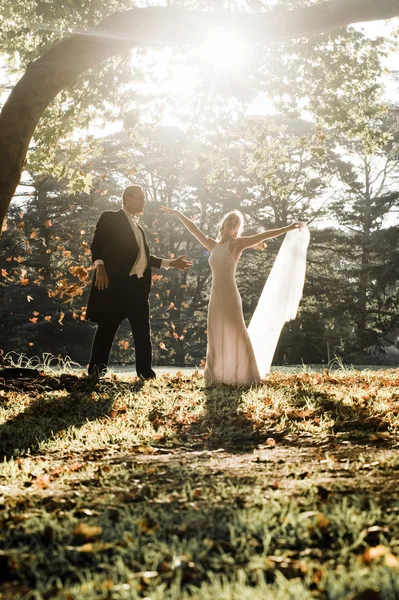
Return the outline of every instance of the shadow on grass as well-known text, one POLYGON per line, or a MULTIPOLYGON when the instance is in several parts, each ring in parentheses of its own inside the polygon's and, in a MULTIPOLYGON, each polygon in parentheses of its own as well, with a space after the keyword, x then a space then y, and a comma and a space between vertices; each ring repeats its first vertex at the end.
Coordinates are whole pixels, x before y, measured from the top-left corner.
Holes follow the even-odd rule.
POLYGON ((231 452, 243 452, 257 445, 264 439, 264 435, 259 435, 250 419, 245 416, 244 409, 244 395, 249 388, 224 385, 215 386, 209 385, 204 390, 206 398, 205 403, 205 413, 186 428, 182 436, 184 441, 197 448, 205 447, 211 449, 223 447, 231 452))
MULTIPOLYGON (((330 433, 350 433, 355 438, 359 435, 382 432, 388 430, 390 424, 389 419, 389 415, 376 412, 372 402, 362 404, 355 404, 351 405, 345 403, 334 395, 326 392, 316 392, 311 395, 315 405, 314 410, 310 418, 314 422, 319 420, 327 416, 332 422, 330 433)), ((308 392, 304 391, 298 395, 298 403, 301 409, 306 408, 308 396, 308 392)), ((290 420, 303 421, 300 409, 297 415, 294 410, 288 410, 287 415, 290 420)))
MULTIPOLYGON (((125 582, 132 581, 132 572, 141 581, 147 597, 160 587, 166 594, 176 579, 182 589, 192 585, 198 589, 204 581, 209 581, 210 574, 234 578, 234 572, 238 566, 246 571, 248 587, 256 583, 256 576, 250 562, 265 555, 265 522, 280 518, 282 509, 276 501, 269 511, 262 509, 244 508, 249 494, 238 494, 213 506, 208 489, 201 487, 204 497, 199 508, 188 503, 180 504, 172 500, 153 503, 148 500, 137 502, 122 494, 112 498, 112 508, 107 509, 100 494, 92 499, 90 506, 95 507, 95 517, 91 521, 102 533, 97 551, 80 551, 81 546, 87 541, 79 532, 79 520, 87 518, 81 508, 87 511, 87 506, 79 498, 68 498, 63 505, 63 517, 57 518, 53 513, 59 510, 59 503, 49 498, 43 499, 40 508, 48 532, 52 532, 52 543, 47 543, 41 530, 29 531, 28 527, 20 528, 17 542, 7 531, 8 547, 22 546, 32 551, 23 553, 16 566, 7 554, 2 577, 37 590, 45 597, 46 582, 55 578, 68 588, 72 585, 82 584, 82 573, 90 575, 90 581, 101 580, 100 574, 106 574, 106 579, 125 582)), ((309 547, 309 534, 302 542, 297 534, 292 540, 286 534, 273 537, 282 541, 273 544, 273 549, 280 550, 279 545, 298 552, 309 547)), ((271 563, 270 568, 263 567, 262 574, 270 584, 276 577, 275 563, 271 563)), ((95 592, 82 590, 82 597, 93 598, 95 592)), ((218 489, 217 493, 231 493, 230 488, 218 489)), ((320 540, 314 536, 316 548, 320 547, 320 540)), ((237 489, 241 480, 235 480, 234 484, 237 489)), ((193 597, 197 598, 196 590, 192 588, 193 597)), ((290 577, 301 574, 299 570, 290 577)))
POLYGON ((366 401, 353 399, 350 403, 350 386, 347 390, 345 402, 342 398, 342 390, 337 390, 333 387, 328 391, 317 390, 306 387, 302 389, 297 387, 294 379, 287 394, 285 404, 278 400, 274 405, 273 392, 266 381, 265 387, 261 387, 253 417, 247 410, 245 397, 249 388, 223 385, 205 387, 205 413, 183 430, 183 440, 196 448, 214 449, 222 447, 231 452, 245 452, 265 442, 268 437, 273 437, 277 443, 298 444, 298 436, 312 438, 312 444, 329 436, 344 435, 346 439, 354 441, 369 440, 371 435, 377 434, 375 441, 389 443, 389 438, 384 436, 392 424, 390 412, 377 412, 373 398, 366 401))
MULTIPOLYGON (((0 528, 4 524, 5 548, 19 549, 18 562, 9 551, 2 559, 7 562, 3 571, 8 579, 38 590, 42 597, 62 597, 56 591, 51 595, 46 587, 48 581, 57 578, 67 589, 74 584, 82 584, 81 597, 94 598, 99 587, 104 588, 104 580, 126 583, 138 580, 147 598, 160 591, 154 598, 181 598, 181 590, 190 586, 191 594, 185 598, 254 598, 250 588, 258 582, 257 574, 268 584, 280 584, 268 598, 287 598, 288 580, 293 580, 293 589, 298 594, 298 582, 314 591, 315 580, 307 575, 321 569, 328 569, 330 564, 348 564, 347 547, 352 549, 350 567, 351 573, 365 569, 356 557, 362 554, 371 539, 364 537, 365 527, 376 522, 375 543, 387 543, 396 539, 398 527, 396 516, 384 509, 377 513, 375 498, 370 498, 369 490, 358 489, 355 496, 344 498, 333 495, 320 501, 313 491, 301 492, 298 498, 287 498, 286 491, 272 493, 269 484, 273 479, 264 472, 248 471, 252 475, 219 477, 216 473, 171 463, 139 466, 134 461, 115 470, 112 463, 102 477, 89 480, 92 488, 80 487, 79 494, 67 496, 60 512, 60 498, 53 496, 34 496, 12 510, 18 533, 10 525, 10 517, 0 516, 0 528), (238 567, 246 577, 241 594, 202 595, 198 589, 212 574, 234 580, 238 567), (91 581, 98 580, 97 587, 84 591, 83 585, 89 573, 91 581), (323 527, 317 525, 316 517, 328 514, 323 527), (175 580, 179 582, 178 593, 169 592, 175 580), (97 539, 89 544, 87 536, 96 532, 97 539)), ((325 597, 325 582, 321 582, 319 597, 325 597)), ((346 589, 336 598, 348 598, 346 589)), ((385 597, 397 598, 394 590, 385 597)), ((106 597, 120 597, 112 592, 106 597)))
POLYGON ((40 379, 20 379, 10 380, 0 386, 11 392, 8 402, 14 402, 19 404, 20 412, 0 426, 0 459, 23 454, 27 452, 36 453, 39 449, 41 444, 54 437, 72 426, 79 427, 90 421, 94 421, 109 414, 112 409, 114 401, 113 394, 103 394, 108 386, 101 383, 101 394, 96 393, 99 386, 96 380, 88 378, 82 378, 72 375, 62 375, 58 377, 44 376, 40 379), (29 394, 31 398, 29 406, 25 408, 24 394, 29 394))

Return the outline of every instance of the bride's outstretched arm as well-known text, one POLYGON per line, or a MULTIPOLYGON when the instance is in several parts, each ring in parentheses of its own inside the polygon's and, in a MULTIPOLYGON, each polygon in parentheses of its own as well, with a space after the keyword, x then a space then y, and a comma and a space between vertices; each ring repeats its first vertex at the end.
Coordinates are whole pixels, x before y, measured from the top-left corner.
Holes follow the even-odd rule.
POLYGON ((289 225, 285 227, 277 229, 272 230, 268 230, 252 236, 245 236, 237 238, 236 243, 237 249, 241 251, 247 248, 253 247, 262 242, 268 239, 274 238, 284 234, 294 229, 299 229, 307 224, 300 222, 294 222, 289 225))
POLYGON ((216 240, 208 237, 195 225, 195 223, 178 210, 163 206, 160 206, 162 210, 170 214, 176 215, 185 226, 192 235, 205 247, 211 251, 216 244, 216 240))

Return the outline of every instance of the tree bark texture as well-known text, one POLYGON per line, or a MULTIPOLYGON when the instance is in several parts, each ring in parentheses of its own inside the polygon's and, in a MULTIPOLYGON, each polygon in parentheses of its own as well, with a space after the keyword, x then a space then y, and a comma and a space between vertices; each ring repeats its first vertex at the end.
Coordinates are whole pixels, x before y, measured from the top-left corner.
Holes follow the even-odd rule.
POLYGON ((47 107, 60 91, 72 85, 78 76, 98 63, 129 48, 143 44, 200 44, 211 31, 234 29, 245 39, 256 44, 265 44, 279 40, 299 37, 347 26, 352 23, 392 18, 399 15, 399 0, 331 0, 310 7, 292 10, 279 9, 260 13, 240 13, 236 12, 206 13, 167 7, 147 7, 114 14, 106 18, 95 27, 81 34, 74 35, 60 42, 28 66, 25 73, 11 92, 0 114, 0 226, 5 218, 9 205, 20 179, 30 141, 40 118, 47 107))

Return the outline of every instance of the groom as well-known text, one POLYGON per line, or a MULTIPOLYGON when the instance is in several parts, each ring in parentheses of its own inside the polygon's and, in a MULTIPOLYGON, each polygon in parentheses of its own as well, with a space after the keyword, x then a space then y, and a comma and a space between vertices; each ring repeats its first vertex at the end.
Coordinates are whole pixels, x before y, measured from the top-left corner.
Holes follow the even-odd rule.
POLYGON ((113 341, 120 324, 125 318, 129 320, 135 344, 136 362, 136 370, 139 377, 143 379, 155 378, 155 373, 152 369, 152 348, 150 338, 149 305, 148 299, 151 283, 151 267, 160 268, 174 268, 186 270, 193 265, 182 256, 172 260, 157 258, 150 255, 144 231, 138 221, 138 215, 144 214, 145 196, 142 186, 130 185, 124 189, 122 196, 122 208, 118 211, 107 211, 102 213, 97 224, 91 248, 93 262, 96 269, 89 296, 86 319, 97 322, 98 327, 94 338, 88 372, 99 375, 105 374, 113 341))

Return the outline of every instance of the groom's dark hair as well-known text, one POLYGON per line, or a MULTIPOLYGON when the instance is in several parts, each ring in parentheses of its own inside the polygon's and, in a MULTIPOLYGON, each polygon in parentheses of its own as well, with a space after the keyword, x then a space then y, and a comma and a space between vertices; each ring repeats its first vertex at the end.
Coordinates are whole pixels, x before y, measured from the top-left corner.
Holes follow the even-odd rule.
POLYGON ((138 192, 144 192, 144 191, 141 185, 135 184, 134 185, 130 185, 126 187, 123 191, 122 195, 122 199, 123 207, 125 204, 125 198, 134 195, 138 192))

